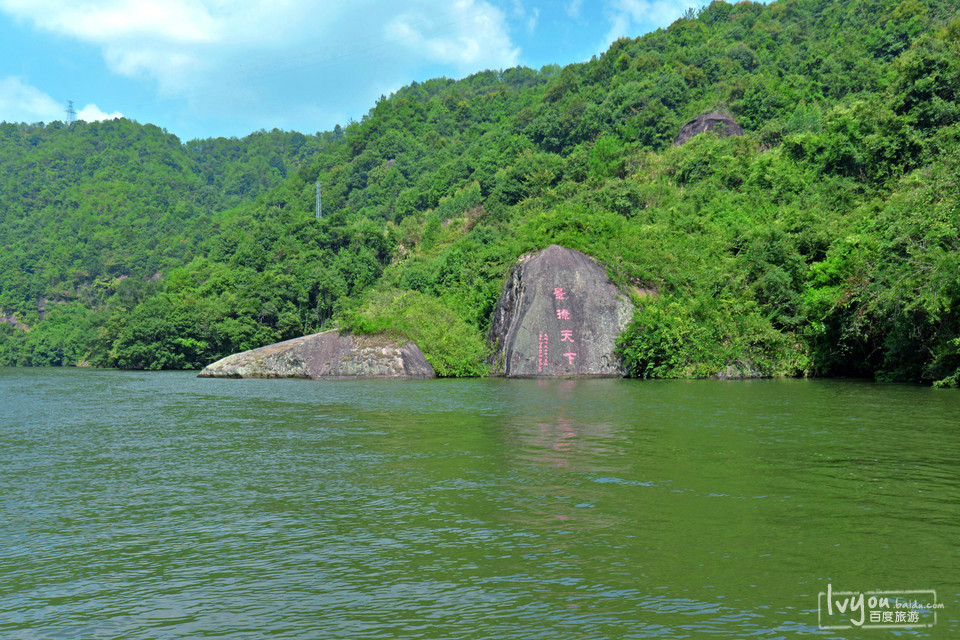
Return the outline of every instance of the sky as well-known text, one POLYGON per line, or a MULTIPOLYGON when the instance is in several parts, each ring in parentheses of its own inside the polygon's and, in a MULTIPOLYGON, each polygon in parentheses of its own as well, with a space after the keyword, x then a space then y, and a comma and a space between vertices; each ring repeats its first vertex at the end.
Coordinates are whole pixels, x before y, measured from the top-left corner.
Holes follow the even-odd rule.
POLYGON ((411 83, 441 77, 458 79, 483 70, 582 62, 602 52, 618 37, 636 37, 671 23, 697 4, 686 0, 87 0, 0 0, 0 121, 27 123, 65 121, 68 101, 72 101, 79 120, 94 121, 117 116, 160 126, 184 141, 197 138, 244 136, 261 129, 293 130, 311 134, 361 119, 379 99, 411 83))

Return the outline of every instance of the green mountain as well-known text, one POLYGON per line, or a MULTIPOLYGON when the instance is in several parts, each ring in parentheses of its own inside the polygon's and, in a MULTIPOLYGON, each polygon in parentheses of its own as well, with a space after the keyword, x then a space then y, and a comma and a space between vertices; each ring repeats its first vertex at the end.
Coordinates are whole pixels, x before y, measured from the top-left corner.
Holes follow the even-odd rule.
POLYGON ((770 375, 846 375, 958 385, 960 378, 960 20, 947 0, 788 0, 767 5, 717 2, 645 37, 617 41, 599 58, 562 68, 489 70, 458 81, 435 79, 382 98, 361 121, 314 137, 275 131, 237 140, 180 141, 154 127, 128 122, 0 126, 0 311, 0 362, 25 365, 88 363, 133 368, 197 368, 220 356, 335 325, 361 332, 388 331, 417 341, 440 375, 483 375, 487 324, 507 271, 518 255, 554 242, 598 257, 615 280, 638 295, 639 311, 619 346, 632 375, 643 377, 706 376, 738 362, 770 375), (731 117, 746 130, 743 136, 721 137, 709 131, 677 147, 673 143, 683 123, 714 110, 731 117), (323 218, 315 218, 315 183, 322 185, 323 218))

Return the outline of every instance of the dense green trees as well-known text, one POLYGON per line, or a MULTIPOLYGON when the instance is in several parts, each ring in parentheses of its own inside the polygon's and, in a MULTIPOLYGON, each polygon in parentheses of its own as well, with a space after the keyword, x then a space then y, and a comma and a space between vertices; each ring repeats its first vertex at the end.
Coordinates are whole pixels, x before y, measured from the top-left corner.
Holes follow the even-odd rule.
POLYGON ((0 125, 0 309, 31 330, 0 326, 0 362, 17 364, 92 364, 144 368, 200 367, 218 356, 338 324, 356 331, 384 330, 417 341, 442 375, 475 375, 483 371, 483 338, 506 271, 519 254, 556 242, 597 256, 621 285, 637 294, 638 314, 619 344, 631 375, 654 377, 704 376, 732 365, 774 375, 853 375, 957 385, 960 373, 958 156, 960 151, 960 20, 946 0, 784 0, 768 5, 716 2, 640 39, 620 39, 594 60, 569 66, 482 72, 460 81, 441 79, 411 85, 379 101, 362 120, 316 136, 274 131, 235 140, 178 141, 157 128, 124 121, 96 124, 0 125), (671 145, 683 121, 713 109, 727 112, 748 130, 741 138, 701 135, 681 147, 671 145), (315 182, 323 186, 324 219, 313 219, 315 182))

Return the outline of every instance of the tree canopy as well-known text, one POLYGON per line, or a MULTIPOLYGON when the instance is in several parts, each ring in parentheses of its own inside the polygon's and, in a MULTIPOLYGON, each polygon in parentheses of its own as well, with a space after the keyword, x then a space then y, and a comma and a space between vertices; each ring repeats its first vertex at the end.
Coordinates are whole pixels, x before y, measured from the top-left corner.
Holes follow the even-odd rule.
POLYGON ((355 331, 385 331, 416 340, 443 375, 481 375, 489 319, 508 269, 518 255, 556 242, 600 259, 618 284, 637 294, 638 312, 619 344, 629 372, 640 377, 706 376, 741 361, 768 375, 847 375, 958 385, 960 372, 960 20, 946 0, 783 0, 767 5, 718 1, 642 38, 617 40, 604 54, 581 64, 481 72, 459 81, 437 79, 410 85, 381 100, 359 121, 316 136, 273 130, 238 139, 180 141, 156 127, 127 121, 0 125, 0 319, 0 363, 26 365, 77 364, 154 369, 200 367, 223 355, 336 325, 355 331), (744 136, 698 135, 679 147, 672 144, 684 122, 711 111, 730 117, 745 129, 744 136), (315 183, 323 188, 323 219, 314 217, 315 183))

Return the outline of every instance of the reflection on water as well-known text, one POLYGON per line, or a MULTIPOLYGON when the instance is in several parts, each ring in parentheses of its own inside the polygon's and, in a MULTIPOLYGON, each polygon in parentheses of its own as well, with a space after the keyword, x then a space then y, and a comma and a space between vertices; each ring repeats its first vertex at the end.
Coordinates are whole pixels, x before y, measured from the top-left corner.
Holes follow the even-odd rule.
POLYGON ((153 374, 106 371, 0 370, 0 549, 0 636, 20 638, 128 637, 132 638, 256 637, 299 638, 723 638, 850 637, 817 629, 817 593, 823 590, 935 589, 945 606, 934 628, 904 632, 908 638, 960 637, 958 585, 960 394, 913 387, 830 381, 642 382, 616 380, 345 382, 199 380, 188 374, 153 374))

